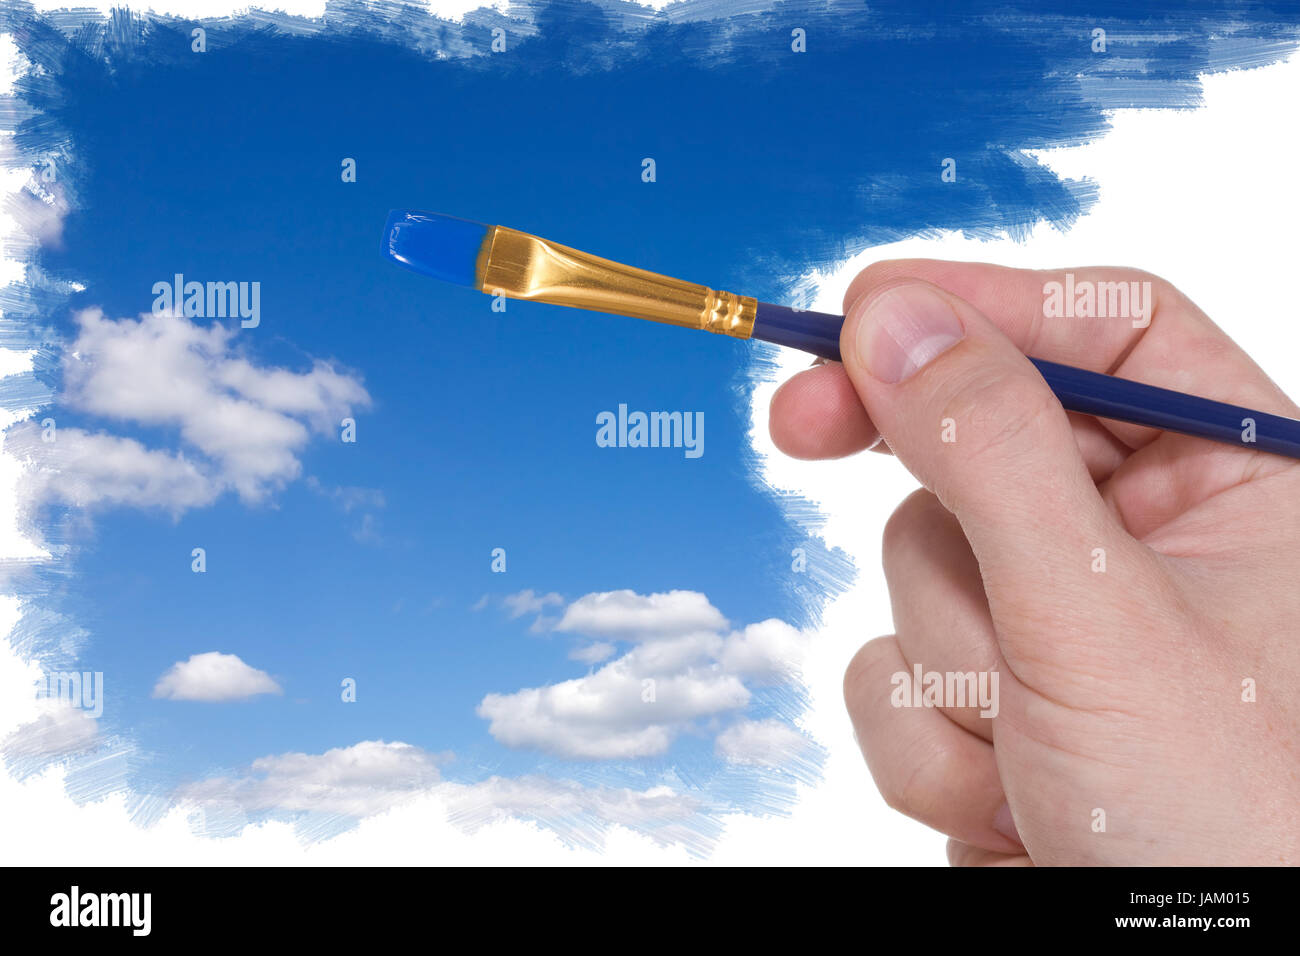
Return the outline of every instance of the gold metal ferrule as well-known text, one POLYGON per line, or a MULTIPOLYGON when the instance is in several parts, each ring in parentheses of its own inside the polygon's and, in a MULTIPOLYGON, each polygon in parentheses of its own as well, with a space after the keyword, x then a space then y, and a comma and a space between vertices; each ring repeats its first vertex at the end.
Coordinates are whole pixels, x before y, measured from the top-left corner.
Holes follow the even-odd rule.
POLYGON ((614 262, 503 226, 494 226, 480 250, 476 275, 482 292, 622 315, 718 333, 744 339, 752 334, 757 306, 755 297, 743 297, 614 262))

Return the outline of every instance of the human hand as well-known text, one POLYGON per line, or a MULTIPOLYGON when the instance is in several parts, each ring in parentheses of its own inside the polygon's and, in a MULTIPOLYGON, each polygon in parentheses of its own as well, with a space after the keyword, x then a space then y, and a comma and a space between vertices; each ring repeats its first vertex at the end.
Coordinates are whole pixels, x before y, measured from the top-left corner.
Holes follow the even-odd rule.
POLYGON ((771 433, 779 449, 800 458, 837 458, 882 442, 925 486, 899 506, 884 531, 883 560, 897 634, 869 642, 855 655, 844 680, 848 708, 871 773, 889 805, 949 835, 953 864, 1300 864, 1300 473, 1300 463, 1240 447, 1065 413, 1025 354, 1292 417, 1300 411, 1191 301, 1160 279, 1128 269, 1074 269, 1076 281, 1151 281, 1150 326, 1136 329, 1128 318, 1044 318, 1044 285, 1062 275, 968 263, 903 260, 877 263, 856 277, 845 298, 844 362, 807 369, 784 384, 772 399, 771 433), (997 716, 979 717, 980 706, 898 707, 892 674, 998 672, 997 716))

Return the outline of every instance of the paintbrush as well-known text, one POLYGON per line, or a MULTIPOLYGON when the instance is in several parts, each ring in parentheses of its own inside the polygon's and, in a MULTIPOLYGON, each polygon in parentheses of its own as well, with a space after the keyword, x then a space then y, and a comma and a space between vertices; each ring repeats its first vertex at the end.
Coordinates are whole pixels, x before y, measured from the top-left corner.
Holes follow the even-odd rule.
MULTIPOLYGON (((839 338, 844 316, 774 305, 618 263, 504 226, 492 226, 435 213, 399 209, 389 214, 382 241, 382 253, 414 271, 490 294, 628 316, 795 348, 831 360, 840 361, 839 338)), ((1067 411, 1143 425, 1300 459, 1300 421, 1031 357, 1030 359, 1067 411)))

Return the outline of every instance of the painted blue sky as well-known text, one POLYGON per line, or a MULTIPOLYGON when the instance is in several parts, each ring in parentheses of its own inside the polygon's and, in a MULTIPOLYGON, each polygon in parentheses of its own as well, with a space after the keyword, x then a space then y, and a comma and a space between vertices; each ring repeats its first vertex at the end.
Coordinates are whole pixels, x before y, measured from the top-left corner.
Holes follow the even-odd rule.
MULTIPOLYGON (((378 7, 331 6, 325 25, 266 18, 200 23, 119 15, 74 37, 64 21, 8 10, 25 54, 42 69, 21 87, 33 110, 17 141, 31 158, 59 151, 62 240, 41 248, 39 269, 84 288, 66 296, 32 291, 34 334, 52 350, 44 381, 59 391, 46 411, 71 444, 109 436, 32 491, 41 537, 71 547, 58 573, 35 570, 19 584, 87 635, 81 644, 41 644, 46 665, 105 673, 104 730, 135 742, 126 783, 151 794, 245 779, 258 758, 398 740, 410 746, 394 774, 467 783, 526 776, 644 790, 667 782, 709 807, 779 808, 792 780, 815 774, 817 746, 790 736, 765 759, 728 759, 799 715, 799 687, 774 664, 848 573, 753 480, 746 389, 766 354, 738 341, 519 301, 494 314, 490 298, 397 269, 377 252, 389 209, 421 208, 524 229, 621 261, 775 301, 789 300, 798 275, 875 243, 938 229, 1017 235, 1044 219, 1066 229, 1097 195, 1093 182, 1062 182, 1025 151, 1081 142, 1104 132, 1107 107, 1196 105, 1198 71, 1269 62, 1289 50, 1295 31, 1259 5, 1208 4, 1189 22, 1178 4, 1098 4, 1088 18, 1055 4, 1008 5, 995 17, 959 5, 791 3, 728 18, 684 2, 657 14, 628 4, 555 2, 478 12, 457 25, 409 11, 393 26, 378 7), (619 407, 704 414, 704 452, 597 447, 596 415, 619 407), (260 282, 260 323, 150 316, 154 283, 187 280, 260 282), (209 651, 235 656, 281 690, 223 701, 169 700, 154 689, 173 665, 209 651), (577 679, 595 714, 567 718, 545 688, 577 679), (620 697, 651 673, 660 681, 656 705, 620 697), (808 573, 791 571, 791 549, 808 549, 808 573), (339 440, 342 417, 356 418, 356 443, 339 440), (1091 49, 1096 25, 1112 35, 1107 53, 1091 49), (357 680, 357 703, 341 702, 340 681, 357 680), (490 54, 493 27, 506 30, 506 52, 490 54), (206 549, 206 573, 190 570, 194 547, 206 549), (192 51, 191 29, 206 28, 206 52, 192 51), (492 549, 506 549, 506 573, 492 572, 492 549), (806 53, 790 49, 794 28, 806 30, 806 53), (957 182, 940 179, 944 159, 956 159, 957 182), (342 179, 343 159, 356 160, 356 182, 342 179), (655 182, 642 181, 644 158, 655 159, 655 182)), ((222 795, 250 814, 311 809, 299 799, 275 801, 228 782, 222 795)))

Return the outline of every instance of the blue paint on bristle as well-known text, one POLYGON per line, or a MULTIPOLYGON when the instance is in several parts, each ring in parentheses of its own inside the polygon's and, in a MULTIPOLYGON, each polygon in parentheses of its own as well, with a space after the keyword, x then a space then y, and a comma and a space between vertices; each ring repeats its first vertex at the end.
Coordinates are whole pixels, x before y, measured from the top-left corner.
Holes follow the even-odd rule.
POLYGON ((480 223, 443 215, 409 210, 393 210, 389 214, 381 246, 382 253, 414 271, 445 281, 477 288, 476 263, 480 249, 487 235, 488 227, 480 223))

